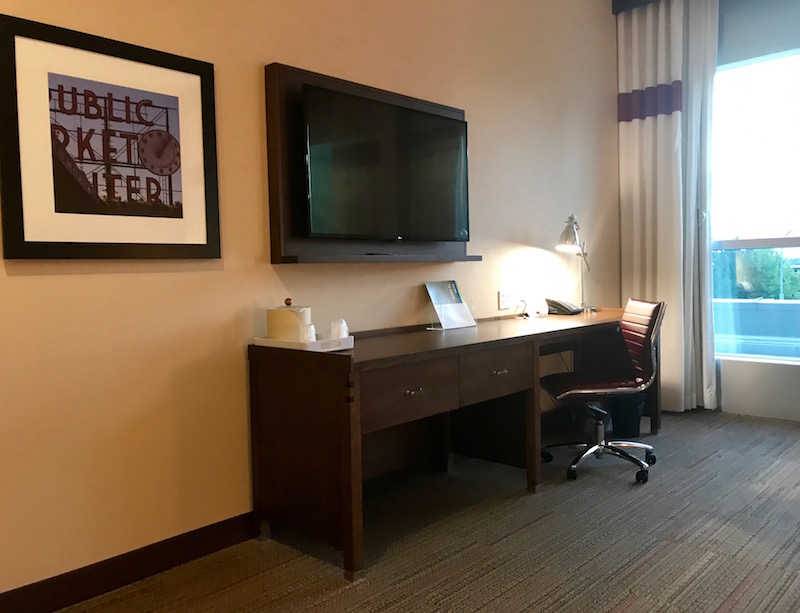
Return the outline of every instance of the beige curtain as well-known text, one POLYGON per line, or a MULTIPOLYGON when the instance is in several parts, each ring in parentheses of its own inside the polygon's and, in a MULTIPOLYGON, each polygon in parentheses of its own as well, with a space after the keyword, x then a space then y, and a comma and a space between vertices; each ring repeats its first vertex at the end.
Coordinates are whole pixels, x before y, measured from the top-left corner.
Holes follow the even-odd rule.
POLYGON ((718 408, 718 391, 717 368, 714 347, 710 224, 709 219, 710 195, 710 153, 713 82, 717 64, 719 0, 695 0, 688 3, 685 10, 684 76, 685 88, 683 120, 683 172, 684 246, 683 250, 685 346, 684 379, 684 408, 718 408))
MULTIPOLYGON (((660 0, 617 15, 618 59, 619 153, 622 300, 632 297, 648 300, 665 300, 668 306, 661 334, 661 373, 662 405, 665 410, 682 411, 697 406, 695 371, 703 372, 696 357, 694 338, 700 328, 711 335, 711 361, 713 365, 713 329, 710 322, 698 318, 694 300, 687 287, 707 285, 710 293, 710 278, 695 273, 695 264, 684 266, 688 246, 691 254, 708 246, 696 238, 696 230, 690 230, 692 238, 687 241, 686 223, 697 228, 697 193, 706 186, 697 186, 704 169, 692 174, 691 199, 687 200, 684 179, 685 152, 683 127, 686 47, 689 41, 689 9, 694 16, 696 6, 719 0, 660 0), (693 209, 689 215, 686 211, 687 201, 693 209)), ((689 148, 695 169, 700 155, 693 143, 689 148)), ((701 352, 710 346, 704 343, 701 352)))
POLYGON ((657 2, 617 15, 618 54, 620 219, 622 256, 621 283, 623 304, 629 297, 666 301, 667 309, 661 333, 661 373, 662 407, 666 410, 683 410, 683 383, 684 361, 682 336, 683 324, 681 254, 681 121, 683 0, 657 2))

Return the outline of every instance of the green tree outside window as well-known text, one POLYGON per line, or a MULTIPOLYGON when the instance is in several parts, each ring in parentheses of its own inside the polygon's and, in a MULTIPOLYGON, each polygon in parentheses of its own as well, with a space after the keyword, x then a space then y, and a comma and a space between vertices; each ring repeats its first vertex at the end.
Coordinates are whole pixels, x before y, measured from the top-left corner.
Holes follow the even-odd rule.
POLYGON ((800 271, 792 267, 798 264, 797 258, 790 260, 783 257, 780 249, 743 249, 739 250, 719 250, 713 252, 712 263, 714 298, 735 298, 744 299, 767 298, 780 299, 780 281, 781 261, 783 258, 783 293, 785 299, 800 299, 800 271))

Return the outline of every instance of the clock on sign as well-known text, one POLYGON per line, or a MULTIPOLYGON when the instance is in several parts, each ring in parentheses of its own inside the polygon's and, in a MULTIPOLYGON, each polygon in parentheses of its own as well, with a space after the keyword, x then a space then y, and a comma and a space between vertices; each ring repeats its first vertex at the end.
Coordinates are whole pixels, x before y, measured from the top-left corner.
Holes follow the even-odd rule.
POLYGON ((153 129, 144 133, 139 139, 138 143, 139 159, 146 168, 155 174, 161 176, 173 175, 180 167, 180 144, 174 137, 165 130, 153 129))

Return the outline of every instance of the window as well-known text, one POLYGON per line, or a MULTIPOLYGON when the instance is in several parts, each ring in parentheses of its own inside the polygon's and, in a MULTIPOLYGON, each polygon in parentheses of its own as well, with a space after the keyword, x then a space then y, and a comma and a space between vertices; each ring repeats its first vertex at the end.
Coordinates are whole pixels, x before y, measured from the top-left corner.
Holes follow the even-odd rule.
POLYGON ((712 174, 711 217, 715 345, 717 354, 800 361, 800 111, 800 55, 799 51, 719 68, 715 80, 712 143, 712 174))

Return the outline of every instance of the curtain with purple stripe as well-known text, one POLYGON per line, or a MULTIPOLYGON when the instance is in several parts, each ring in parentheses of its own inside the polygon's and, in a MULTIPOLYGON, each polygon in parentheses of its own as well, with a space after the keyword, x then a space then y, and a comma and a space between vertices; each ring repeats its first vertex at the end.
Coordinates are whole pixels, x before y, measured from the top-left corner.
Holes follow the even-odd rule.
POLYGON ((696 5, 719 0, 657 0, 617 15, 618 77, 618 110, 622 300, 632 297, 649 300, 666 300, 668 306, 661 334, 661 372, 662 402, 665 409, 680 411, 701 405, 690 391, 694 387, 687 366, 694 363, 692 343, 686 340, 693 327, 691 316, 684 308, 686 301, 684 261, 685 214, 684 181, 684 104, 688 97, 683 71, 688 51, 688 12, 696 10, 696 5))
MULTIPOLYGON (((682 71, 683 0, 662 0, 617 15, 618 58, 619 176, 620 183, 621 281, 623 303, 630 297, 648 300, 665 300, 668 306, 661 334, 661 370, 662 406, 669 410, 683 410, 683 370, 681 265, 681 105, 663 104, 659 113, 658 91, 675 91, 681 87, 682 71)), ((661 95, 671 103, 673 97, 661 95)))
POLYGON ((660 84, 618 94, 618 122, 631 121, 635 119, 644 119, 661 115, 670 115, 675 112, 682 110, 682 83, 679 79, 668 84, 660 84))

